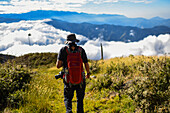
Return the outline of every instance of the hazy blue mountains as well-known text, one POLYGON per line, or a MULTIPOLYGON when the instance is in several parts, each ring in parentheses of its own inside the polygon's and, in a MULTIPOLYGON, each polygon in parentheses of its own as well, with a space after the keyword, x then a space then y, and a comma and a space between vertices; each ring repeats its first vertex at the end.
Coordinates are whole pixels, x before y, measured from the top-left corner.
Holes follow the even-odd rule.
POLYGON ((21 20, 19 19, 8 18, 0 17, 0 23, 6 22, 5 23, 18 22, 21 20))
MULTIPOLYGON (((10 19, 18 19, 15 21, 22 20, 33 20, 50 19, 57 19, 68 22, 73 23, 81 23, 85 22, 93 24, 109 24, 113 25, 130 26, 142 28, 151 28, 157 26, 166 26, 170 27, 170 19, 164 19, 159 17, 155 17, 150 19, 140 18, 129 18, 125 16, 121 15, 109 14, 92 14, 82 13, 63 11, 55 11, 47 10, 49 11, 42 10, 38 10, 36 11, 32 11, 27 13, 17 14, 0 14, 0 17, 7 18, 8 18, 7 21, 10 19)), ((5 20, 3 21, 1 20, 0 22, 5 22, 5 20)))
POLYGON ((46 22, 46 23, 55 27, 55 28, 64 30, 83 35, 90 39, 99 38, 103 38, 103 40, 110 41, 115 41, 132 42, 141 40, 144 38, 150 35, 154 35, 157 36, 161 34, 166 34, 170 33, 170 28, 165 26, 158 26, 151 28, 147 28, 143 29, 135 27, 125 26, 109 25, 107 24, 99 25, 87 23, 70 23, 58 20, 51 20, 53 21, 46 22))
POLYGON ((104 14, 90 14, 73 12, 63 11, 55 11, 47 10, 49 11, 42 10, 38 10, 36 11, 32 11, 27 13, 17 14, 0 14, 0 23, 4 22, 7 23, 14 22, 18 22, 21 20, 34 20, 51 19, 51 21, 47 22, 46 23, 55 27, 55 28, 83 35, 90 39, 101 38, 103 38, 103 40, 110 41, 115 41, 132 42, 141 40, 146 37, 150 35, 154 35, 157 36, 161 34, 170 34, 170 19, 164 19, 159 17, 155 17, 150 19, 140 18, 128 18, 122 15, 104 14))

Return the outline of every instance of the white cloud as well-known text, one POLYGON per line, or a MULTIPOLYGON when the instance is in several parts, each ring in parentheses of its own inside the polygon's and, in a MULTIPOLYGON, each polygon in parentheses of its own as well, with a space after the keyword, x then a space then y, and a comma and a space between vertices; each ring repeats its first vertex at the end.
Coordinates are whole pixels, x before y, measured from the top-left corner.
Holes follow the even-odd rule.
POLYGON ((4 1, 0 1, 1 6, 2 5, 9 4, 8 2, 4 1))
MULTIPOLYGON (((115 57, 128 56, 131 54, 136 55, 143 55, 148 56, 159 55, 163 55, 166 53, 170 53, 170 35, 168 34, 164 35, 159 35, 158 37, 154 36, 149 36, 145 38, 145 39, 138 42, 125 43, 123 42, 118 42, 110 41, 112 42, 103 41, 104 58, 107 59, 115 57)), ((98 40, 94 40, 96 41, 88 41, 84 46, 84 47, 86 50, 90 59, 99 59, 100 57, 100 41, 98 40)))
POLYGON ((150 3, 154 1, 152 0, 118 0, 120 1, 124 1, 136 3, 150 3))
POLYGON ((124 1, 135 3, 150 3, 154 0, 92 0, 90 1, 97 4, 106 3, 112 3, 124 1))
POLYGON ((9 2, 4 2, 7 4, 12 4, 7 6, 0 5, 0 9, 3 9, 3 11, 1 12, 0 13, 20 13, 28 12, 34 10, 64 10, 75 11, 84 4, 86 3, 86 0, 46 0, 48 1, 44 0, 12 0, 8 3, 9 2))
MULTIPOLYGON (((0 23, 0 51, 1 53, 12 54, 18 56, 22 54, 29 53, 34 51, 41 52, 45 52, 49 50, 48 48, 52 46, 54 47, 63 45, 65 40, 66 40, 67 35, 71 33, 69 32, 63 31, 59 29, 55 29, 55 28, 43 22, 48 21, 50 20, 40 20, 38 21, 22 21, 14 23, 0 23), (18 46, 22 48, 22 51, 18 50, 18 46), (35 48, 39 45, 38 49, 35 48), (28 36, 28 34, 31 34, 31 36, 28 36)), ((80 35, 78 35, 78 39, 81 40, 87 40, 87 38, 80 35)), ((49 51, 57 52, 60 50, 56 48, 57 49, 52 50, 52 49, 49 51)))
MULTIPOLYGON (((14 23, 0 23, 0 53, 7 54, 15 55, 18 56, 29 53, 40 52, 59 52, 60 48, 64 46, 64 40, 65 42, 67 35, 71 33, 69 32, 63 31, 55 28, 43 22, 48 21, 50 20, 40 20, 38 21, 22 21, 14 23), (28 37, 28 35, 30 32, 32 36, 28 37), (30 41, 30 46, 29 43, 29 39, 30 41)), ((85 45, 81 45, 85 50, 87 53, 89 59, 100 59, 100 43, 102 42, 103 46, 104 54, 104 58, 107 59, 115 57, 126 56, 131 55, 129 54, 138 55, 144 55, 148 56, 153 55, 162 55, 166 53, 170 53, 170 36, 169 34, 156 36, 149 36, 142 40, 138 42, 133 42, 129 43, 110 41, 112 42, 105 41, 101 41, 100 39, 93 40, 89 40, 85 37, 77 34, 77 38, 81 41, 87 40, 86 41, 85 45)))

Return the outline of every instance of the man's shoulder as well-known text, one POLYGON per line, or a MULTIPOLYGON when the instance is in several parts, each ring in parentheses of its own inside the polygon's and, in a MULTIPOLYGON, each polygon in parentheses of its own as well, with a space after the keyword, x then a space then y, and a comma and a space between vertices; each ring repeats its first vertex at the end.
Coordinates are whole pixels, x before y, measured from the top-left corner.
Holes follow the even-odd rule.
POLYGON ((65 46, 60 49, 62 51, 67 50, 65 49, 69 47, 65 46))
POLYGON ((78 48, 84 50, 83 47, 79 46, 77 46, 78 48))
MULTIPOLYGON (((67 46, 65 46, 61 48, 60 51, 65 52, 63 51, 67 51, 65 50, 70 48, 67 46)), ((83 52, 85 52, 84 48, 80 46, 77 46, 77 50, 79 50, 79 49, 83 52)))

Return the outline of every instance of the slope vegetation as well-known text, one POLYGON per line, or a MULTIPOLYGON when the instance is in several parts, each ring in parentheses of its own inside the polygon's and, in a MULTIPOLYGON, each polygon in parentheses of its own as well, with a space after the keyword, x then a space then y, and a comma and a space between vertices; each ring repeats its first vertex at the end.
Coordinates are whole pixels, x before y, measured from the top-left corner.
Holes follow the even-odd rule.
MULTIPOLYGON (((139 113, 146 112, 150 113, 151 112, 168 112, 170 107, 169 100, 169 88, 170 66, 170 57, 165 56, 159 57, 154 56, 150 57, 142 56, 135 56, 131 55, 128 57, 119 57, 111 59, 98 61, 89 61, 90 65, 90 69, 92 73, 91 78, 86 80, 87 85, 86 88, 86 93, 84 101, 84 105, 85 113, 130 113, 134 112, 139 113)), ((63 89, 64 87, 62 79, 55 79, 54 75, 59 73, 59 70, 54 65, 46 66, 40 64, 38 68, 31 69, 32 73, 30 74, 28 73, 26 74, 31 75, 31 80, 25 82, 29 85, 23 89, 25 90, 20 89, 6 97, 8 101, 7 100, 6 107, 1 111, 6 112, 19 112, 52 113, 64 113, 65 109, 63 99, 63 89)), ((76 96, 74 96, 73 101, 73 112, 76 112, 76 96)), ((1 86, 4 78, 4 72, 2 75, 0 72, 1 78, 1 86)), ((18 72, 14 70, 17 76, 19 76, 18 72)), ((12 76, 9 81, 13 82, 12 76)), ((4 69, 2 64, 0 69, 4 69)), ((9 73, 10 71, 14 68, 9 68, 9 73)), ((16 68, 19 65, 15 64, 16 68)), ((10 74, 7 75, 10 76, 10 74)))

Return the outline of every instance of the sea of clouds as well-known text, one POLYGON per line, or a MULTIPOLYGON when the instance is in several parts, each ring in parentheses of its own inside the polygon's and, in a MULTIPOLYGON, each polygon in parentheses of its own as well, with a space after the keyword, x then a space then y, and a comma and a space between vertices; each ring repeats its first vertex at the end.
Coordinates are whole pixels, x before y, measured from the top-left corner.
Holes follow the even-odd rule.
MULTIPOLYGON (((5 54, 20 56, 28 53, 45 52, 53 52, 58 53, 61 47, 65 46, 64 41, 65 41, 67 36, 71 32, 62 31, 64 30, 57 29, 45 23, 45 22, 50 20, 39 20, 37 21, 22 21, 14 23, 0 23, 0 53, 5 54)), ((162 55, 170 53, 170 35, 168 34, 156 36, 149 36, 138 42, 132 42, 128 43, 111 41, 110 42, 101 40, 100 38, 94 40, 90 40, 87 38, 81 35, 76 34, 77 38, 82 42, 87 42, 83 45, 81 45, 85 50, 89 59, 97 60, 101 58, 101 49, 100 45, 102 42, 104 53, 104 59, 107 59, 117 57, 133 55, 143 55, 147 56, 158 55, 162 55)))

